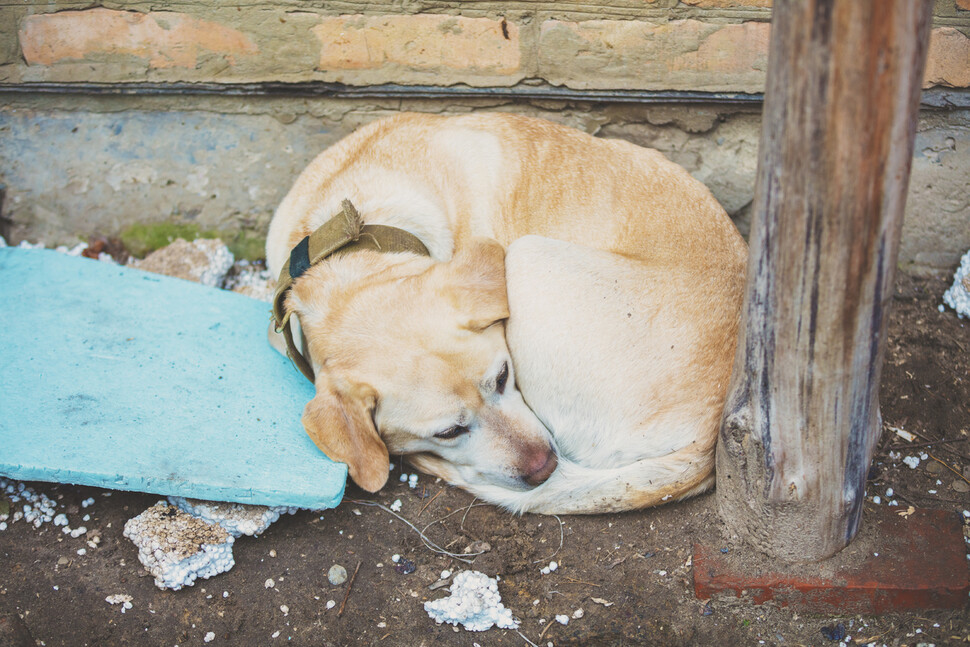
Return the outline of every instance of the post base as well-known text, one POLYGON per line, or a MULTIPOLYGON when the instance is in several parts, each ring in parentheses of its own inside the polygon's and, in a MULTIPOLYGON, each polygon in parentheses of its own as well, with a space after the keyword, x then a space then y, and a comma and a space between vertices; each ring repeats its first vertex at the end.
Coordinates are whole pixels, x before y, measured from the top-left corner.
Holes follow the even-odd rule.
POLYGON ((970 566, 964 541, 962 520, 956 512, 936 510, 917 510, 907 517, 898 515, 899 508, 888 508, 871 513, 867 510, 859 535, 847 548, 829 559, 814 564, 787 564, 770 560, 753 548, 695 544, 693 552, 694 587, 697 598, 706 599, 718 594, 749 596, 756 605, 771 600, 777 604, 811 612, 876 614, 921 609, 962 609, 970 599, 970 566))

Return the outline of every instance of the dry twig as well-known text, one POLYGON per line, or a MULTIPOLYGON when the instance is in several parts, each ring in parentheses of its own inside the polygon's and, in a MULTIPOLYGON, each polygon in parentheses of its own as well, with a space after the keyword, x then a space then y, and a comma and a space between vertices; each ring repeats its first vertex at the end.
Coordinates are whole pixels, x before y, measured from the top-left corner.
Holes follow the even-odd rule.
POLYGON ((444 490, 444 488, 442 488, 428 501, 420 511, 418 516, 422 515, 425 511, 433 502, 444 490))
POLYGON ((560 542, 559 546, 554 553, 544 560, 536 560, 532 562, 533 564, 542 562, 550 560, 557 555, 562 548, 564 543, 564 525, 562 521, 559 516, 555 515, 550 515, 554 518, 559 522, 560 536, 560 542))
MULTIPOLYGON (((465 555, 450 552, 434 543, 424 534, 423 530, 419 530, 416 526, 405 518, 381 504, 373 501, 359 500, 351 500, 351 503, 368 506, 377 507, 387 512, 400 520, 417 533, 422 540, 426 547, 433 551, 447 556, 467 564, 472 564, 474 560, 464 559, 468 556, 474 557, 483 553, 473 553, 465 555)), ((423 529, 425 530, 432 525, 441 521, 441 519, 433 521, 423 529)), ((446 515, 443 519, 452 515, 446 515)))
POLYGON ((546 625, 546 626, 541 633, 538 639, 540 642, 547 632, 551 627, 554 621, 550 620, 546 625))
POLYGON ((355 579, 361 564, 361 562, 359 561, 349 582, 347 590, 344 597, 337 615, 341 617, 355 579))
POLYGON ((931 454, 929 454, 930 458, 936 461, 945 467, 956 475, 961 479, 969 484, 970 484, 970 481, 959 472, 952 467, 947 463, 939 459, 931 454))

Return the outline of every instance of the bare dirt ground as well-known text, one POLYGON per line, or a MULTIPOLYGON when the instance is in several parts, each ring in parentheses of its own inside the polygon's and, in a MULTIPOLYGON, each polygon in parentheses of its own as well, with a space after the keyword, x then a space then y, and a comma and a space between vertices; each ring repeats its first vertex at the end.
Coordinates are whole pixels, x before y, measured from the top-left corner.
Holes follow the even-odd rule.
MULTIPOLYGON (((26 484, 52 498, 73 527, 84 525, 88 533, 74 539, 49 522, 38 529, 25 522, 10 522, 0 535, 0 645, 24 646, 205 645, 455 645, 460 646, 589 645, 835 645, 839 644, 942 645, 970 643, 970 616, 965 609, 867 617, 849 614, 818 616, 734 598, 697 600, 692 592, 691 545, 699 540, 743 554, 745 549, 723 536, 711 493, 685 503, 632 513, 579 517, 512 516, 424 475, 413 490, 398 480, 404 463, 400 460, 387 488, 373 496, 349 486, 344 502, 336 510, 285 515, 260 537, 237 539, 233 570, 179 591, 160 591, 138 561, 135 546, 121 535, 125 522, 158 501, 157 496, 42 483, 26 484), (433 623, 422 602, 444 596, 445 589, 430 590, 445 570, 475 569, 496 577, 504 602, 522 622, 519 631, 493 629, 480 634, 433 623), (486 542, 489 550, 467 564, 431 551, 412 528, 384 508, 397 499, 402 501, 401 515, 438 545, 458 553, 475 542, 486 542), (336 563, 357 574, 349 583, 331 586, 326 573, 336 563), (106 596, 131 595, 131 609, 106 603, 106 596), (414 564, 413 573, 390 560, 395 553, 414 564), (539 571, 554 559, 560 568, 546 576, 539 571), (570 617, 566 626, 553 620, 558 614, 570 617)), ((970 322, 936 309, 948 284, 942 280, 898 277, 881 392, 885 428, 868 486, 867 516, 896 500, 899 511, 911 506, 966 511, 970 503, 970 322), (894 428, 914 433, 912 444, 899 437, 894 428), (914 469, 902 460, 926 454, 914 469)))

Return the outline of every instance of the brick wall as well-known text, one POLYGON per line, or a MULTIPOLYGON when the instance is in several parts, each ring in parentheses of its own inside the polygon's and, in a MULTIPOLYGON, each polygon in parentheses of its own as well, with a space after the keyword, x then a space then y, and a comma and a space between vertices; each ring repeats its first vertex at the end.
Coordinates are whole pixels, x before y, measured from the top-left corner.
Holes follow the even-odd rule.
MULTIPOLYGON (((475 110, 513 111, 559 121, 600 136, 621 138, 658 149, 706 183, 745 232, 753 191, 771 15, 770 0, 616 0, 557 3, 546 0, 475 0, 464 2, 421 0, 273 0, 257 3, 208 0, 175 3, 24 0, 0 5, 0 186, 7 196, 0 213, 0 233, 11 239, 66 243, 94 233, 114 236, 134 223, 181 222, 252 241, 264 235, 270 216, 296 175, 314 155, 363 123, 402 110, 460 113, 475 110)), ((970 0, 936 0, 923 113, 920 120, 900 256, 903 268, 915 273, 952 269, 970 242, 970 22, 970 0)))
MULTIPOLYGON (((172 3, 179 11, 161 11, 139 2, 88 8, 81 2, 28 3, 0 7, 0 83, 57 82, 208 81, 226 83, 328 81, 353 85, 406 84, 505 86, 538 81, 571 88, 663 90, 753 93, 764 89, 771 2, 767 0, 648 0, 577 4, 564 11, 544 2, 468 2, 458 11, 453 3, 431 2, 405 3, 379 2, 341 2, 338 11, 321 8, 331 3, 271 2, 246 6, 208 0, 191 5, 172 3)), ((966 87, 970 84, 970 11, 967 0, 938 1, 925 86, 966 87)))

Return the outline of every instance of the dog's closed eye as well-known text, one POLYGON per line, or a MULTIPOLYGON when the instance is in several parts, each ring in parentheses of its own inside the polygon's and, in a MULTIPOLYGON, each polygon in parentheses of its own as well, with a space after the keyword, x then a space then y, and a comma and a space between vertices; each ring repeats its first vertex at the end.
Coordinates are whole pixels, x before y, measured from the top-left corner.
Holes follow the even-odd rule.
POLYGON ((452 439, 467 433, 470 431, 467 427, 461 425, 457 425, 444 431, 434 434, 435 437, 441 439, 452 439))
POLYGON ((496 378, 496 392, 500 395, 504 393, 504 392, 509 374, 509 370, 508 363, 504 362, 502 367, 496 378))

